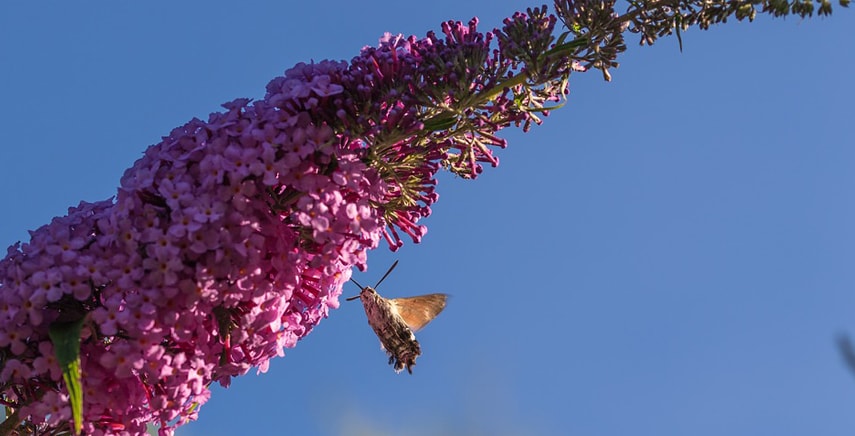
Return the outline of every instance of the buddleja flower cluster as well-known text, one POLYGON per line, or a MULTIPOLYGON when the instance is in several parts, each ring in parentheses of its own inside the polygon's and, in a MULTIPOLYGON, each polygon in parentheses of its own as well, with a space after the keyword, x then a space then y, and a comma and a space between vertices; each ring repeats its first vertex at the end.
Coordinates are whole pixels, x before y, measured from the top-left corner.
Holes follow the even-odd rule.
MULTIPOLYGON (((195 120, 173 131, 125 172, 115 200, 82 204, 32 233, 30 243, 12 245, 0 265, 0 400, 16 414, 7 420, 6 432, 73 433, 71 399, 51 338, 51 327, 82 322, 79 349, 82 397, 82 431, 86 434, 142 434, 152 422, 165 434, 196 416, 214 381, 223 385, 254 367, 265 372, 269 359, 292 347, 338 304, 338 297, 354 266, 365 268, 366 252, 385 240, 393 250, 401 245, 400 230, 418 242, 426 230, 417 223, 437 200, 435 174, 443 166, 471 179, 481 171, 481 163, 498 164, 487 146, 505 146, 493 133, 511 123, 530 123, 527 108, 512 103, 514 89, 506 88, 478 102, 472 97, 495 87, 510 71, 515 61, 489 46, 493 36, 478 33, 475 20, 468 24, 444 23, 444 39, 432 33, 423 39, 386 35, 377 48, 367 48, 351 62, 302 63, 271 82, 262 101, 235 100, 205 121, 195 120)), ((519 14, 507 26, 546 24, 547 37, 554 21, 539 11, 534 17, 519 14)))
MULTIPOLYGON (((0 425, 0 434, 143 434, 151 423, 163 434, 196 417, 213 381, 227 387, 231 379, 254 368, 265 372, 271 357, 283 355, 334 309, 352 267, 366 268, 366 252, 385 241, 393 251, 403 244, 399 231, 418 243, 427 231, 419 222, 437 199, 435 174, 442 168, 469 179, 479 176, 483 164, 499 165, 491 150, 507 145, 495 132, 512 125, 527 130, 565 98, 570 72, 599 68, 607 79, 624 47, 623 31, 639 32, 644 43, 694 24, 702 28, 732 16, 753 18, 756 5, 772 15, 811 14, 810 0, 647 0, 630 4, 627 14, 618 15, 611 0, 555 1, 558 17, 547 15, 545 6, 512 15, 499 30, 484 34, 477 32, 477 21, 443 23, 441 36, 429 32, 424 39, 385 35, 377 48, 366 48, 353 61, 300 64, 268 83, 266 97, 257 101, 238 99, 223 106, 226 110, 177 128, 126 171, 114 200, 82 204, 31 234, 29 243, 13 245, 0 263, 0 401, 11 414, 0 425), (568 29, 556 38, 554 26, 560 20, 568 29)), ((823 0, 819 13, 830 13, 830 5, 823 0)))

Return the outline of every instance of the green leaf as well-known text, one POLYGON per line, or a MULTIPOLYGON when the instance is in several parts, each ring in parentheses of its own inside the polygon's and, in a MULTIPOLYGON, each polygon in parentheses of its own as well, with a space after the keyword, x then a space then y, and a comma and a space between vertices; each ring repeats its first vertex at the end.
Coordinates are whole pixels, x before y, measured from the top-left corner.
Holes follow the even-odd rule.
POLYGON ((576 49, 581 48, 585 46, 589 43, 589 38, 586 36, 580 36, 573 40, 562 44, 558 44, 551 49, 546 52, 545 55, 551 55, 560 54, 571 55, 576 49))
POLYGON ((446 130, 450 128, 455 125, 457 121, 457 117, 453 114, 449 113, 442 113, 431 118, 427 120, 425 120, 424 125, 425 130, 430 131, 439 131, 446 130))
POLYGON ((55 355, 63 373, 63 379, 69 394, 69 399, 72 410, 75 434, 80 434, 82 426, 83 392, 81 383, 82 377, 80 365, 80 335, 84 319, 77 321, 51 324, 49 333, 54 349, 55 355))
POLYGON ((566 40, 566 39, 570 34, 569 30, 568 32, 563 32, 559 37, 556 42, 556 45, 562 45, 566 40))

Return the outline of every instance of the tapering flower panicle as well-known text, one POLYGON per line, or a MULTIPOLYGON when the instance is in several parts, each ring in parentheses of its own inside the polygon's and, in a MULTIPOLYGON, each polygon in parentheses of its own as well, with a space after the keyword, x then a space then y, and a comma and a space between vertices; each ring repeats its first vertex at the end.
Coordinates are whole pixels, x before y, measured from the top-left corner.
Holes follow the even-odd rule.
MULTIPOLYGON (((32 233, 29 243, 12 245, 0 263, 0 402, 13 412, 0 426, 0 434, 73 434, 76 421, 87 435, 145 434, 148 424, 158 424, 160 434, 172 434, 174 428, 196 417, 213 381, 228 387, 232 377, 268 368, 269 359, 296 345, 334 308, 352 267, 366 268, 366 252, 385 240, 392 251, 403 244, 399 231, 418 243, 427 231, 420 221, 438 199, 436 174, 443 167, 464 178, 476 178, 485 163, 499 165, 493 149, 507 146, 496 132, 512 125, 528 130, 565 99, 570 72, 598 68, 607 75, 623 45, 622 32, 629 27, 650 39, 690 22, 702 25, 723 18, 711 12, 714 4, 738 5, 737 12, 755 3, 702 2, 707 13, 689 16, 666 12, 670 0, 633 3, 629 14, 618 17, 610 0, 556 1, 557 16, 569 29, 555 37, 556 17, 547 14, 545 5, 507 18, 502 28, 483 34, 477 31, 477 21, 442 23, 442 36, 431 32, 423 39, 385 34, 377 47, 366 47, 350 62, 301 63, 269 82, 263 100, 238 99, 224 105, 225 110, 176 128, 125 172, 114 199, 80 205, 32 233), (51 335, 58 326, 82 323, 79 355, 82 386, 69 389, 51 335), (82 410, 71 407, 82 390, 82 410)), ((786 0, 762 2, 764 10, 782 13, 786 0)), ((805 15, 805 6, 788 5, 786 10, 805 15)), ((702 3, 679 0, 679 11, 702 3)))
POLYGON ((385 238, 393 249, 401 245, 399 230, 417 242, 426 231, 419 221, 437 199, 435 174, 457 149, 466 162, 457 169, 474 177, 480 170, 479 162, 497 163, 487 146, 505 144, 492 133, 526 115, 506 102, 477 101, 472 97, 497 85, 508 70, 489 49, 491 37, 475 32, 475 20, 467 26, 450 22, 443 24, 444 40, 431 33, 423 40, 386 35, 377 48, 367 48, 349 63, 327 61, 298 65, 270 83, 263 101, 235 100, 205 121, 194 119, 153 146, 124 175, 114 201, 84 204, 32 233, 30 243, 14 245, 0 265, 0 345, 3 351, 2 400, 18 412, 19 431, 54 432, 69 428, 70 401, 47 332, 54 323, 84 320, 80 349, 82 378, 84 434, 143 434, 148 423, 157 423, 164 434, 196 416, 213 380, 227 386, 232 378, 255 367, 264 372, 271 357, 282 355, 338 305, 338 296, 352 266, 365 267, 367 252, 385 238))

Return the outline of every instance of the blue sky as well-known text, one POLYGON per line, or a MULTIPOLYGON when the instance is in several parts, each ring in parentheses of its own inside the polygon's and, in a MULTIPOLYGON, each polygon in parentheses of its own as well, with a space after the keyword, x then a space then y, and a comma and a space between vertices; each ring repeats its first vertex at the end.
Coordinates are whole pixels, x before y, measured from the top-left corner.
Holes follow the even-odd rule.
MULTIPOLYGON (((682 54, 675 39, 663 39, 654 47, 638 47, 633 37, 611 84, 595 73, 572 77, 569 103, 528 134, 508 130, 509 148, 498 153, 502 163, 472 183, 443 175, 426 239, 392 254, 383 248, 369 254, 370 271, 354 275, 361 283, 374 283, 396 258, 401 263, 379 290, 390 297, 442 291, 453 295, 446 312, 419 334, 424 353, 411 375, 393 373, 357 302, 345 303, 284 358, 274 360, 268 374, 243 376, 229 390, 217 389, 198 420, 178 431, 183 436, 247 434, 350 435, 851 435, 855 426, 855 377, 844 367, 834 344, 835 334, 855 331, 855 134, 852 129, 855 11, 838 9, 832 18, 760 20, 686 32, 682 54)), ((95 201, 113 196, 121 174, 146 148, 192 117, 205 118, 221 104, 238 97, 263 97, 265 83, 299 61, 351 58, 386 32, 422 35, 446 19, 467 20, 477 14, 485 31, 532 3, 490 0, 407 2, 360 1, 4 2, 0 6, 0 195, 0 245, 8 246, 81 200, 95 201)))

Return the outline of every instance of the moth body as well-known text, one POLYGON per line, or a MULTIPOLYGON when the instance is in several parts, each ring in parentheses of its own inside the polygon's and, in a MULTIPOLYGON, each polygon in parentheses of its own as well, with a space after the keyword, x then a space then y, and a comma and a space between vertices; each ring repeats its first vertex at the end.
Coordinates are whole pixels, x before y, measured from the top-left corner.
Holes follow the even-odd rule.
POLYGON ((373 288, 367 287, 360 292, 360 299, 363 304, 368 321, 380 341, 382 349, 386 351, 389 356, 389 364, 393 365, 395 372, 399 373, 406 367, 407 371, 412 375, 412 366, 416 364, 416 359, 421 353, 420 345, 411 329, 399 314, 396 306, 391 300, 383 298, 373 288))
MULTIPOLYGON (((373 287, 363 287, 357 283, 361 289, 359 296, 346 299, 349 300, 359 298, 363 305, 368 321, 381 343, 381 347, 389 355, 389 363, 398 374, 405 368, 411 374, 417 358, 421 353, 420 345, 415 336, 414 332, 425 326, 439 314, 446 306, 447 294, 430 294, 406 298, 388 299, 381 297, 373 287)), ((378 283, 382 282, 395 266, 396 261, 378 283)))

